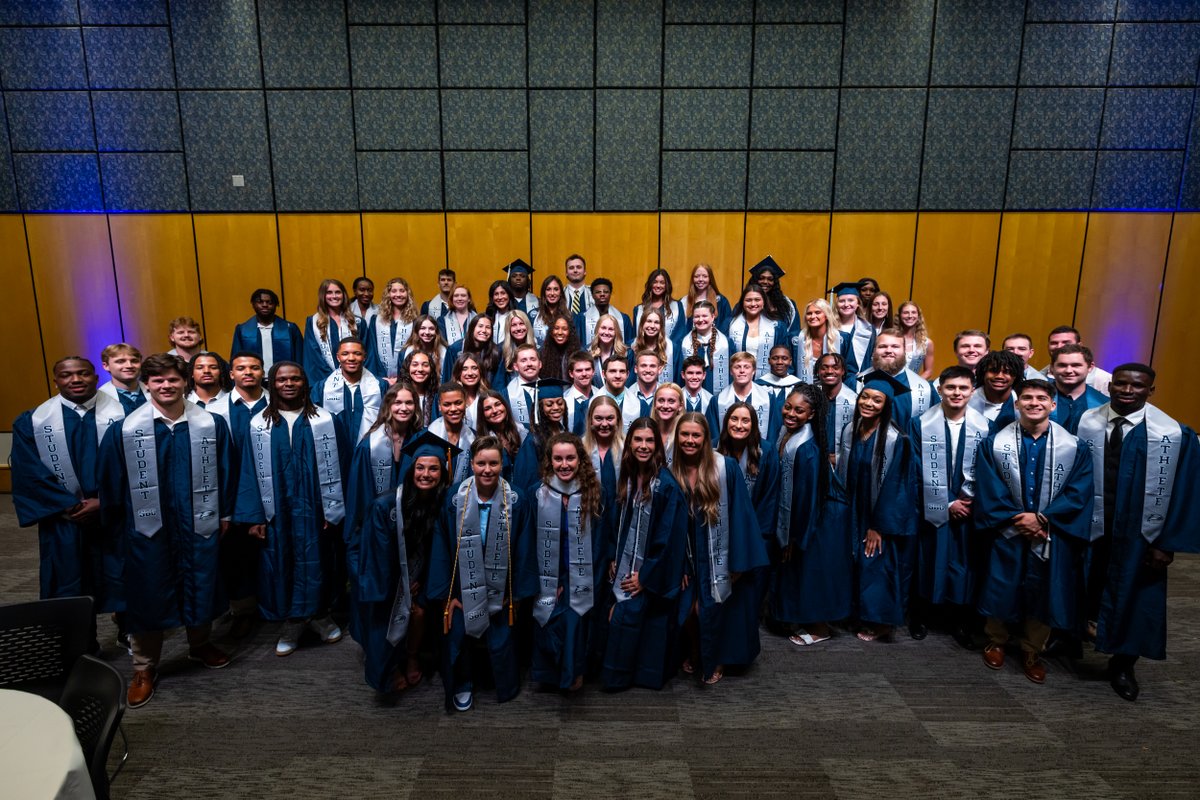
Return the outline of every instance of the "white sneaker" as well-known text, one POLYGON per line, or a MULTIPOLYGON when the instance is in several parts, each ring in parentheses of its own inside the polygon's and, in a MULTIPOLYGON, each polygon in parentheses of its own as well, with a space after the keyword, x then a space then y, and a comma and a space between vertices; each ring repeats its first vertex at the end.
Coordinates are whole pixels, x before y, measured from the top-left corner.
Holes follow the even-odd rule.
POLYGON ((309 621, 308 625, 311 630, 317 634, 324 643, 333 643, 338 641, 342 638, 343 633, 339 626, 334 622, 330 616, 326 616, 321 618, 315 618, 309 621))
POLYGON ((286 656, 291 654, 297 649, 299 640, 304 628, 304 622, 289 621, 284 622, 280 629, 280 633, 275 650, 276 656, 286 656))
POLYGON ((473 706, 473 694, 470 690, 454 694, 454 704, 456 711, 461 712, 469 711, 473 706))

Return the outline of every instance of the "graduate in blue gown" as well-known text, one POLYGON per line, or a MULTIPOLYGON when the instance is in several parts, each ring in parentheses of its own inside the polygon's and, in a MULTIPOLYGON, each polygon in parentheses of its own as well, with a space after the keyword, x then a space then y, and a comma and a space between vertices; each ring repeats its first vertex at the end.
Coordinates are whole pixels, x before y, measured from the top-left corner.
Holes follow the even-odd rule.
POLYGON ((733 458, 716 453, 710 448, 711 435, 702 414, 684 413, 676 427, 672 471, 683 490, 689 513, 684 585, 680 605, 680 620, 684 627, 684 673, 696 673, 709 685, 722 679, 726 667, 743 667, 751 665, 761 649, 758 632, 759 597, 752 573, 769 565, 767 552, 741 469, 733 458))
POLYGON ((99 443, 109 426, 124 417, 124 408, 109 396, 97 392, 98 377, 92 362, 80 357, 67 357, 53 364, 53 376, 57 394, 36 408, 21 414, 14 422, 11 457, 12 499, 21 526, 38 525, 40 594, 41 599, 87 595, 94 597, 96 613, 121 611, 120 590, 122 564, 119 538, 104 536, 100 518, 98 458, 99 443))
POLYGON ((775 441, 778 436, 782 399, 768 387, 754 383, 754 360, 752 354, 742 351, 733 354, 730 361, 731 384, 724 390, 714 395, 704 414, 710 431, 714 433, 713 446, 717 443, 716 436, 720 433, 722 421, 729 408, 736 402, 746 402, 754 409, 764 440, 775 441))
POLYGON ((119 402, 127 414, 144 404, 147 400, 143 385, 139 379, 143 358, 141 352, 126 342, 107 345, 101 352, 102 368, 110 374, 110 380, 100 385, 98 391, 119 402))
POLYGON ((578 691, 582 686, 598 630, 595 621, 605 607, 598 601, 605 589, 609 563, 609 534, 615 498, 606 494, 579 437, 569 433, 557 433, 547 440, 541 482, 530 495, 529 538, 534 549, 540 589, 533 605, 533 633, 532 676, 535 681, 561 690, 578 691))
POLYGON ((770 373, 769 356, 774 346, 789 343, 788 323, 767 306, 766 293, 755 283, 750 283, 744 288, 739 302, 735 308, 726 333, 731 353, 748 352, 753 356, 755 365, 754 378, 770 373))
POLYGON ((427 579, 432 544, 449 479, 448 460, 459 452, 457 447, 426 431, 413 436, 404 447, 404 456, 412 465, 399 485, 375 498, 361 527, 360 562, 355 572, 353 593, 360 622, 357 638, 363 648, 365 681, 377 691, 384 693, 403 691, 419 684, 423 678, 420 656, 429 625, 427 579))
POLYGON ((1115 369, 1110 385, 1111 403, 1085 413, 1079 428, 1079 437, 1091 444, 1095 482, 1092 509, 1092 539, 1087 580, 1088 619, 1095 623, 1096 650, 1111 655, 1108 666, 1110 685, 1125 700, 1135 701, 1141 691, 1133 672, 1138 657, 1161 660, 1166 656, 1167 572, 1176 552, 1200 553, 1200 449, 1195 432, 1147 402, 1154 392, 1155 371, 1143 364, 1124 364, 1115 369))
POLYGON ((365 346, 367 357, 365 368, 375 374, 386 377, 389 382, 396 380, 399 375, 405 349, 411 338, 420 312, 407 280, 401 277, 392 277, 385 285, 383 298, 374 314, 365 322, 361 323, 359 335, 365 346))
POLYGON ((350 312, 348 296, 341 281, 328 279, 321 283, 318 292, 317 312, 306 319, 303 339, 304 343, 302 364, 309 383, 315 387, 320 384, 338 368, 336 356, 338 343, 344 338, 359 336, 358 319, 350 312))
POLYGON ((780 507, 774 534, 781 556, 771 591, 769 616, 777 625, 793 629, 789 640, 798 646, 808 646, 829 640, 831 633, 829 622, 847 618, 852 614, 853 551, 847 506, 843 492, 830 463, 827 451, 825 399, 822 390, 813 384, 800 384, 789 393, 782 411, 784 432, 777 447, 781 458, 780 507))
POLYGON ((535 390, 537 407, 536 417, 516 456, 513 471, 513 485, 524 494, 530 494, 542 480, 541 467, 546 441, 555 434, 566 430, 566 402, 563 395, 568 383, 556 378, 537 379, 535 390))
POLYGON ((234 521, 250 526, 250 534, 263 542, 259 563, 259 607, 264 619, 283 622, 275 652, 282 657, 295 651, 305 627, 311 628, 324 643, 340 641, 342 632, 329 616, 338 580, 334 552, 342 537, 341 527, 345 517, 345 479, 352 447, 342 421, 309 401, 309 388, 301 367, 294 362, 277 362, 269 374, 270 398, 268 405, 251 419, 248 433, 243 443, 234 521))
POLYGON ((495 389, 487 389, 480 392, 477 402, 475 421, 476 438, 484 436, 494 436, 499 439, 502 447, 502 477, 512 484, 516 460, 522 444, 528 436, 527 431, 516 423, 510 409, 505 395, 495 389))
POLYGON ((611 609, 601 678, 605 690, 622 690, 634 685, 655 690, 662 688, 676 670, 674 641, 678 630, 677 613, 688 530, 687 506, 683 493, 669 469, 656 423, 646 416, 635 420, 626 433, 618 480, 618 520, 611 548, 610 583, 614 602, 611 609))
POLYGON ((1077 632, 1081 622, 1083 553, 1090 536, 1094 467, 1088 446, 1049 419, 1054 407, 1054 386, 1046 381, 1028 380, 1021 383, 1017 401, 1018 421, 988 436, 979 447, 976 460, 976 494, 972 509, 979 532, 990 541, 988 568, 979 596, 979 612, 988 618, 985 630, 990 641, 982 653, 987 667, 1001 669, 1010 635, 1008 624, 1021 623, 1020 639, 1026 677, 1037 684, 1045 681, 1045 670, 1039 659, 1052 628, 1077 632))
POLYGON ((727 298, 719 290, 715 275, 710 265, 703 263, 698 263, 693 267, 689 280, 687 292, 680 300, 687 322, 682 328, 681 334, 689 330, 696 303, 706 301, 712 304, 716 310, 716 328, 723 333, 727 333, 729 323, 733 316, 732 306, 727 298))
POLYGON ((1093 357, 1090 349, 1080 344, 1067 344, 1053 351, 1050 371, 1056 386, 1056 406, 1052 419, 1073 434, 1077 432, 1080 420, 1086 411, 1099 407, 1108 402, 1110 398, 1086 383, 1093 357))
POLYGON ((276 315, 279 302, 278 295, 272 290, 260 287, 252 292, 250 300, 255 316, 236 326, 232 338, 230 364, 239 352, 255 353, 262 359, 264 369, 269 369, 275 362, 284 360, 299 361, 304 355, 302 335, 297 325, 276 315))
POLYGON ((799 332, 800 317, 795 303, 783 293, 780 282, 786 273, 769 254, 749 269, 749 281, 762 289, 770 316, 782 321, 789 337, 799 332))
POLYGON ((976 388, 969 402, 970 407, 982 414, 990 422, 990 433, 998 431, 1016 420, 1015 400, 1016 396, 1013 390, 1018 381, 1022 379, 1024 366, 1019 356, 1009 351, 992 351, 984 355, 975 366, 975 378, 976 388))
POLYGON ((857 635, 865 642, 889 636, 893 628, 904 623, 911 577, 911 553, 918 523, 916 500, 919 466, 909 437, 895 425, 891 416, 894 396, 906 388, 885 373, 872 372, 860 393, 853 420, 840 434, 837 461, 838 476, 845 487, 851 522, 855 560, 855 616, 864 625, 857 635))
POLYGON ((228 436, 225 426, 210 413, 184 400, 186 366, 179 357, 159 353, 144 360, 141 370, 151 401, 110 426, 101 445, 99 494, 102 522, 124 555, 122 590, 134 661, 134 677, 127 692, 129 706, 140 706, 151 698, 165 630, 186 626, 190 658, 214 669, 227 665, 230 659, 210 642, 211 623, 224 607, 218 566, 220 534, 232 512, 234 478, 228 468, 228 436))
POLYGON ((365 352, 362 342, 355 338, 346 338, 339 342, 336 350, 339 368, 311 387, 311 401, 340 419, 350 437, 352 445, 364 437, 378 417, 382 399, 388 385, 385 379, 364 368, 365 352))
POLYGON ((852 384, 845 383, 846 367, 844 358, 838 353, 825 353, 816 362, 817 381, 824 395, 826 412, 825 427, 828 440, 824 447, 828 453, 836 453, 841 432, 852 421, 857 401, 857 392, 852 384))
POLYGON ((433 542, 428 577, 428 597, 434 609, 441 609, 443 633, 440 670, 445 692, 446 710, 468 711, 473 705, 477 672, 486 672, 480 651, 485 650, 498 702, 510 701, 519 693, 520 684, 515 625, 518 603, 537 592, 537 571, 533 561, 533 548, 528 536, 528 506, 524 499, 501 475, 500 443, 495 437, 481 437, 472 442, 470 456, 473 475, 447 496, 433 542))
POLYGON ((842 282, 833 287, 832 292, 835 297, 833 304, 836 312, 836 320, 831 321, 839 332, 842 344, 841 353, 845 363, 846 372, 845 381, 851 388, 858 389, 860 375, 871 369, 875 338, 875 331, 872 325, 858 314, 863 302, 858 283, 842 282))

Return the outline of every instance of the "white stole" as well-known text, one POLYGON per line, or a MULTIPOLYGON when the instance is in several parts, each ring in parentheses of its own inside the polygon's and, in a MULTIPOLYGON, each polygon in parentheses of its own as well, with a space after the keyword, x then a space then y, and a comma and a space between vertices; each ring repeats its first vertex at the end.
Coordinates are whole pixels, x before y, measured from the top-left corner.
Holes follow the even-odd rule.
MULTIPOLYGON (((1074 461, 1078 439, 1057 423, 1050 421, 1047 435, 1049 439, 1043 465, 1040 493, 1035 506, 1039 512, 1050 504, 1063 489, 1074 461)), ((997 466, 1013 500, 1024 510, 1025 506, 1022 479, 1022 468, 1023 433, 1019 422, 1013 422, 996 434, 993 441, 993 453, 997 466)), ((1044 561, 1049 560, 1051 539, 1049 535, 1043 540, 1031 540, 1031 549, 1038 558, 1044 561)), ((1002 531, 1005 538, 1010 539, 1020 534, 1016 527, 1010 525, 1002 531)))
MULTIPOLYGON (((769 353, 776 343, 775 339, 777 322, 761 314, 759 320, 759 338, 757 350, 752 353, 756 359, 756 377, 769 372, 769 353)), ((747 350, 747 343, 749 327, 743 315, 738 315, 731 322, 729 327, 728 338, 736 353, 747 350)))
MULTIPOLYGON (((952 500, 949 496, 949 489, 952 482, 950 472, 955 455, 941 403, 922 414, 920 421, 922 478, 924 491, 923 517, 937 528, 949 522, 949 506, 952 500)), ((974 495, 975 465, 977 447, 987 435, 989 428, 988 421, 974 409, 966 408, 962 432, 964 452, 961 468, 963 479, 963 493, 969 496, 974 495)))
MULTIPOLYGON (((713 379, 713 394, 719 393, 729 386, 730 380, 729 368, 730 348, 729 339, 713 326, 707 341, 700 344, 707 352, 707 368, 713 379)), ((695 355, 693 337, 691 333, 685 335, 681 342, 680 363, 688 357, 695 355)))
MULTIPOLYGON (((82 500, 82 490, 72 462, 65 431, 64 412, 64 399, 57 394, 38 406, 32 413, 31 424, 34 440, 40 460, 66 490, 82 500)), ((109 427, 125 417, 123 406, 116 400, 105 394, 97 393, 93 412, 96 425, 97 443, 101 442, 109 427)))
MULTIPOLYGON (((345 515, 340 460, 333 417, 329 411, 316 406, 317 415, 308 419, 312 433, 315 453, 315 464, 321 489, 321 497, 324 519, 333 524, 341 522, 345 515)), ((273 481, 273 462, 271 446, 271 426, 266 422, 264 408, 251 418, 249 426, 250 441, 265 519, 270 523, 277 512, 273 481)))
MULTIPOLYGON (((368 432, 378 417, 382 396, 382 388, 378 379, 370 372, 363 370, 357 388, 360 393, 363 405, 363 412, 358 431, 349 431, 356 442, 362 439, 368 432)), ((321 407, 333 414, 341 414, 345 410, 344 388, 348 385, 341 370, 337 369, 326 378, 323 383, 321 407)))
MULTIPOLYGON (((871 474, 870 499, 872 508, 877 504, 879 491, 894 460, 895 447, 900 437, 900 430, 892 423, 884 433, 886 438, 882 465, 878 462, 878 453, 873 446, 871 456, 871 474)), ((854 426, 849 424, 842 429, 838 441, 837 470, 845 486, 848 479, 848 470, 851 453, 854 445, 854 426)), ((877 429, 876 436, 880 435, 877 429)))
POLYGON ((779 503, 776 528, 776 539, 781 547, 787 547, 790 543, 793 520, 792 507, 792 495, 795 477, 795 459, 799 447, 813 438, 811 424, 806 424, 785 442, 780 456, 781 468, 779 503))

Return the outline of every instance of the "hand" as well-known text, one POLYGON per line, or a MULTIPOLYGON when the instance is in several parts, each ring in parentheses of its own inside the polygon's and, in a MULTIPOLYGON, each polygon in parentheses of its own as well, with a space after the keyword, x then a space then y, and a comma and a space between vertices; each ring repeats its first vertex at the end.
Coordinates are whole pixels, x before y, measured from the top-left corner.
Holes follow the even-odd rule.
POLYGON ((960 521, 969 517, 971 513, 971 500, 969 499, 960 499, 953 502, 949 505, 949 513, 951 518, 955 520, 960 521))
POLYGON ((219 524, 219 533, 220 537, 224 537, 228 532, 231 524, 229 520, 221 520, 219 524))
POLYGON ((620 588, 631 597, 636 596, 642 592, 642 586, 640 583, 638 572, 633 572, 621 581, 620 588))
POLYGON ((874 556, 881 552, 882 546, 882 537, 880 533, 872 529, 868 529, 866 537, 864 540, 864 550, 865 556, 869 558, 874 556))
POLYGON ((419 594, 421 587, 420 581, 412 581, 410 585, 410 594, 415 597, 419 594))
POLYGON ((561 599, 561 598, 563 591, 563 587, 559 586, 556 593, 556 602, 561 599))
POLYGON ((609 563, 608 572, 608 579, 610 582, 614 580, 616 575, 617 565, 617 561, 613 561, 609 563))
POLYGON ((689 584, 689 579, 687 574, 685 573, 682 578, 681 585, 681 590, 686 590, 689 584))
POLYGON ((455 609, 462 610, 463 607, 459 598, 454 598, 449 603, 444 614, 443 627, 443 635, 447 635, 450 630, 455 609))
POLYGON ((1173 562, 1174 554, 1154 547, 1150 547, 1147 552, 1144 563, 1148 568, 1158 571, 1165 571, 1169 565, 1173 562))
POLYGON ((322 526, 322 531, 326 531, 330 529, 332 527, 330 522, 328 520, 324 520, 322 526))
POLYGON ((67 519, 76 522, 82 521, 98 513, 99 509, 99 500, 96 498, 86 498, 66 513, 67 519))
POLYGON ((1032 538, 1043 534, 1041 524, 1036 513, 1030 512, 1023 512, 1014 516, 1012 521, 1015 528, 1024 536, 1032 538))
POLYGON ((260 540, 265 540, 266 528, 266 524, 258 524, 254 525, 251 525, 248 531, 249 535, 260 540))

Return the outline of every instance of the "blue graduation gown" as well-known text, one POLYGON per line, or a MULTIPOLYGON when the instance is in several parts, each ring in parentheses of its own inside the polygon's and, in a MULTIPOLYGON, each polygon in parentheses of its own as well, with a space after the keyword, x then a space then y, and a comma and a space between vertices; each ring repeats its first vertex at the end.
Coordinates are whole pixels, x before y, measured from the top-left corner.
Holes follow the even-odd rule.
MULTIPOLYGON (((252 453, 253 443, 248 435, 243 442, 234 521, 245 525, 266 524, 266 534, 260 555, 258 597, 261 614, 268 620, 307 619, 327 610, 334 590, 334 537, 342 535, 337 525, 325 526, 313 433, 309 420, 303 414, 294 422, 290 438, 286 424, 272 426, 270 434, 273 485, 276 513, 272 520, 266 521, 252 453)), ((334 416, 334 423, 344 493, 351 449, 344 425, 334 416)))
MULTIPOLYGON (((688 535, 688 515, 683 493, 668 469, 660 469, 658 490, 651 499, 651 515, 644 557, 638 576, 644 590, 637 595, 614 604, 610 621, 601 677, 605 690, 627 689, 632 685, 660 690, 674 672, 675 665, 668 663, 674 651, 674 639, 677 628, 677 607, 684 567, 685 542, 688 535)), ((618 529, 622 519, 631 513, 632 498, 628 498, 611 539, 610 554, 614 561, 624 544, 620 537, 626 533, 618 529)), ((611 584, 604 591, 611 597, 611 584)))
MULTIPOLYGON (((299 362, 304 355, 304 342, 299 328, 296 324, 276 316, 273 323, 271 339, 272 343, 272 356, 273 362, 289 360, 299 362)), ((239 352, 254 352, 261 357, 263 353, 262 340, 256 315, 246 321, 235 326, 231 346, 230 361, 239 352)))
MULTIPOLYGON (((976 601, 977 580, 985 565, 981 556, 986 557, 979 545, 973 518, 969 516, 962 521, 951 519, 945 524, 936 527, 921 515, 915 555, 916 580, 915 587, 919 596, 935 604, 949 603, 973 607, 976 601)), ((951 502, 960 497, 964 481, 962 469, 967 437, 965 431, 959 438, 952 462, 948 466, 950 481, 948 496, 951 502)), ((914 447, 921 447, 921 417, 911 419, 909 435, 914 447)), ((917 480, 921 502, 919 508, 924 508, 923 481, 917 480)), ((950 441, 949 425, 944 425, 946 442, 950 441)))
POLYGON ((689 616, 693 603, 697 604, 700 659, 702 674, 707 678, 719 665, 750 665, 758 655, 760 648, 758 629, 759 595, 752 571, 769 565, 767 552, 740 466, 731 457, 716 455, 725 458, 726 484, 722 489, 722 505, 727 504, 730 522, 728 560, 729 574, 741 573, 741 577, 733 583, 731 594, 720 604, 712 596, 712 575, 709 546, 709 525, 702 513, 697 512, 688 517, 689 558, 684 561, 689 583, 681 595, 680 612, 681 623, 689 616))
POLYGON ((871 463, 878 430, 865 441, 855 440, 846 474, 847 492, 855 561, 857 618, 861 621, 892 626, 904 624, 911 578, 911 551, 918 521, 916 502, 919 467, 910 439, 904 435, 897 440, 893 456, 873 505, 871 499, 871 487, 876 480, 871 463), (865 554, 865 540, 869 528, 879 532, 882 538, 881 549, 869 559, 865 554))
MULTIPOLYGON (((907 425, 910 419, 919 418, 919 414, 915 418, 912 409, 913 396, 911 392, 907 392, 894 397, 892 414, 894 419, 903 426, 907 425)), ((927 381, 931 394, 926 410, 941 402, 939 394, 931 381, 927 381)), ((909 379, 906 372, 902 370, 899 374, 893 377, 902 384, 909 387, 909 379)))
MULTIPOLYGON (((122 437, 123 421, 111 425, 102 442, 99 457, 101 514, 108 535, 120 540, 124 558, 121 587, 127 615, 125 624, 130 634, 161 631, 180 626, 197 627, 211 622, 225 607, 219 572, 219 531, 207 537, 195 534, 193 522, 190 435, 186 421, 177 422, 173 430, 160 420, 154 421, 161 510, 163 527, 149 538, 135 530, 122 437)), ((229 439, 224 424, 215 425, 219 475, 219 506, 222 519, 229 517, 233 508, 235 479, 228 467, 229 439)))
POLYGON ((986 574, 980 586, 978 610, 982 615, 1013 623, 1031 617, 1061 630, 1076 631, 1080 622, 1082 554, 1090 537, 1093 469, 1090 452, 1085 444, 1080 445, 1062 491, 1046 508, 1036 509, 1036 499, 1040 493, 1041 467, 1037 467, 1038 484, 1023 489, 1034 499, 1033 507, 1048 518, 1052 540, 1050 558, 1044 562, 1032 554, 1029 542, 1022 535, 1007 539, 1001 533, 1015 515, 1027 510, 1023 501, 1012 497, 993 455, 994 432, 980 444, 976 460, 976 497, 973 508, 978 534, 989 537, 990 547, 986 574))
MULTIPOLYGON (((449 599, 460 595, 459 575, 455 570, 455 558, 458 546, 458 520, 452 494, 448 494, 433 539, 429 563, 427 590, 430 612, 439 619, 449 599)), ((501 610, 489 617, 489 626, 480 639, 488 652, 498 703, 514 699, 520 690, 519 664, 516 646, 515 626, 509 623, 509 598, 505 597, 501 610)), ((510 542, 512 599, 517 602, 536 595, 538 586, 533 547, 527 535, 529 509, 522 493, 518 489, 518 498, 510 510, 512 529, 510 542)), ((450 631, 442 639, 441 669, 447 711, 452 710, 454 693, 473 690, 472 679, 458 680, 454 666, 459 663, 468 676, 472 673, 471 647, 468 642, 462 609, 456 608, 452 614, 450 631)), ((492 513, 499 513, 495 503, 499 498, 498 493, 493 499, 492 513)))
POLYGON ((796 449, 793 471, 790 541, 790 556, 777 567, 768 613, 772 618, 785 623, 800 624, 838 620, 850 617, 853 608, 852 587, 854 563, 849 511, 842 486, 826 455, 813 438, 796 449), (830 473, 825 498, 820 497, 819 469, 830 473))
POLYGON ((748 489, 751 500, 751 507, 756 518, 756 528, 763 540, 763 545, 768 556, 768 564, 756 569, 742 580, 753 581, 755 594, 754 609, 761 610, 769 588, 774 567, 778 562, 779 551, 776 541, 775 532, 779 508, 779 497, 781 477, 780 461, 777 450, 764 442, 762 446, 757 475, 748 489))
MULTIPOLYGON (((88 595, 94 598, 97 613, 123 610, 120 595, 123 539, 105 536, 99 512, 91 520, 79 523, 66 519, 63 515, 80 501, 60 483, 40 459, 33 434, 32 411, 25 411, 14 421, 11 456, 12 498, 20 526, 38 525, 40 598, 44 599, 88 595)), ((84 498, 98 498, 98 447, 94 408, 81 417, 68 407, 63 409, 64 430, 72 466, 84 498)))
MULTIPOLYGON (((355 409, 351 402, 352 392, 349 386, 343 386, 343 410, 333 415, 341 421, 350 437, 350 442, 357 442, 365 409, 365 401, 360 377, 357 393, 360 401, 360 407, 355 409)), ((310 399, 316 405, 324 407, 325 399, 325 384, 323 379, 321 383, 313 384, 310 390, 310 399)), ((380 385, 380 403, 383 395, 387 391, 388 385, 386 379, 377 374, 372 373, 380 385)))
MULTIPOLYGON (((319 336, 314 324, 314 316, 309 316, 306 320, 303 341, 303 367, 310 386, 315 387, 321 384, 333 371, 336 367, 326 361, 319 344, 319 336)), ((327 329, 327 337, 331 338, 330 347, 336 364, 336 351, 339 334, 335 327, 334 321, 330 318, 327 329)))
MULTIPOLYGON (((1145 657, 1157 660, 1165 659, 1167 579, 1169 569, 1160 571, 1146 567, 1144 563, 1150 545, 1142 534, 1141 525, 1144 498, 1147 439, 1145 423, 1131 429, 1124 437, 1119 467, 1109 566, 1098 621, 1096 647, 1099 652, 1145 657)), ((1200 553, 1200 446, 1192 429, 1181 425, 1183 434, 1177 462, 1175 485, 1163 529, 1154 546, 1167 552, 1200 553)))
POLYGON ((1052 414, 1051 419, 1061 425, 1069 432, 1073 434, 1077 433, 1078 427, 1084 412, 1090 409, 1099 407, 1109 402, 1109 398, 1091 386, 1085 386, 1085 391, 1075 400, 1061 393, 1056 396, 1056 407, 1052 414))

